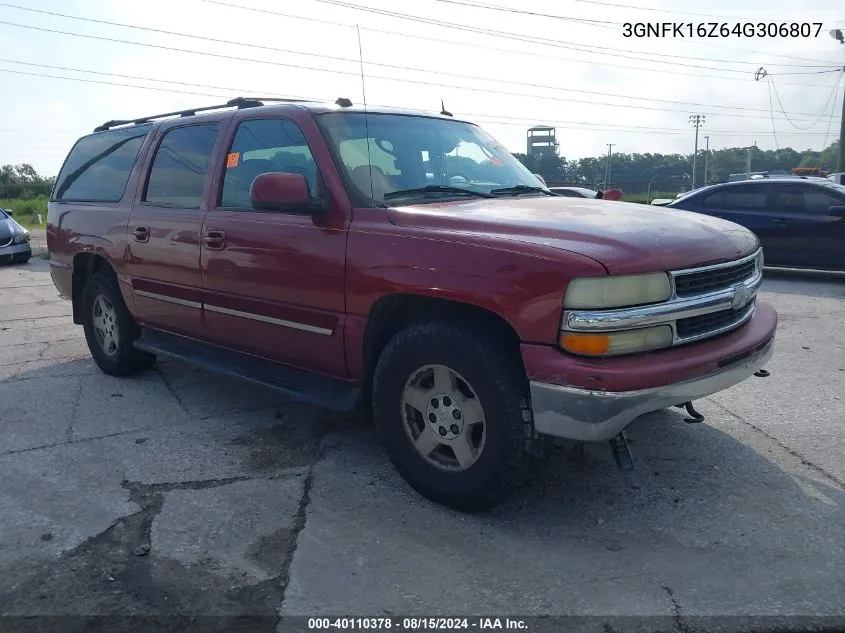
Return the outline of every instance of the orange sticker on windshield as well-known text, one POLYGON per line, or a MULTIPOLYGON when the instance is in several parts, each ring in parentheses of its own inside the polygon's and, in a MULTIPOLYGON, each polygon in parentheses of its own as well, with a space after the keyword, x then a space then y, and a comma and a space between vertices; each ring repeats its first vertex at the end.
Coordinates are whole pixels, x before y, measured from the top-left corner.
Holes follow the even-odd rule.
POLYGON ((239 152, 229 153, 227 157, 227 161, 226 166, 228 168, 233 168, 238 166, 239 160, 239 152))
POLYGON ((499 159, 493 156, 489 157, 489 162, 496 166, 501 166, 504 164, 499 159))

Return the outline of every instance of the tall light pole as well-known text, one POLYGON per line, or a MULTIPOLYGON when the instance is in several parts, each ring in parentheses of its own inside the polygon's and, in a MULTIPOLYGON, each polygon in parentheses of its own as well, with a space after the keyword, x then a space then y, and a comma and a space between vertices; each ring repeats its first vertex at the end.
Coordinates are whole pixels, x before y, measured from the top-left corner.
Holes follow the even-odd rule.
MULTIPOLYGON (((845 96, 843 96, 842 115, 840 125, 840 132, 838 152, 837 171, 841 172, 845 171, 845 96)), ((829 32, 831 36, 842 44, 845 44, 845 35, 843 35, 843 31, 839 29, 836 29, 829 32)), ((843 72, 845 72, 845 67, 842 68, 843 72)))
POLYGON ((608 143, 608 151, 606 163, 605 180, 605 190, 609 187, 610 172, 610 168, 612 153, 612 148, 614 144, 608 143))
POLYGON ((696 161, 698 149, 698 139, 700 126, 704 124, 705 116, 703 115, 696 114, 694 115, 690 115, 689 119, 695 128, 695 148, 693 156, 692 179, 691 190, 695 190, 696 174, 696 161))
POLYGON ((708 168, 709 146, 709 141, 710 135, 704 136, 706 143, 705 155, 704 170, 704 176, 703 185, 706 186, 708 179, 708 168))

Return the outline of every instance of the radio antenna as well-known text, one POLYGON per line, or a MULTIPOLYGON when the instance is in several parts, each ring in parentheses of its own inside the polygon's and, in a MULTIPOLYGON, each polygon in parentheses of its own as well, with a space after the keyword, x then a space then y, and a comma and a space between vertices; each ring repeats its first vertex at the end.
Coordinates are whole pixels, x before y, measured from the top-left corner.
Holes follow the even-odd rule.
POLYGON ((375 200, 373 178, 373 172, 370 145, 370 137, 368 125, 368 112, 366 94, 364 70, 364 65, 360 27, 356 24, 356 28, 359 52, 359 63, 362 88, 362 93, 364 108, 364 116, 368 163, 369 171, 371 195, 371 199, 375 200))

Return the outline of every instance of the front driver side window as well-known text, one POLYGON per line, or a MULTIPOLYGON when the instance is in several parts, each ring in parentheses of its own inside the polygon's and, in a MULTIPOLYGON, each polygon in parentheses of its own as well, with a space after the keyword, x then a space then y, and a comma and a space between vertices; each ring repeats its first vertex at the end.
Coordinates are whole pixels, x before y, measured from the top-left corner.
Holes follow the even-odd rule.
POLYGON ((291 121, 279 119, 257 119, 242 122, 238 127, 227 157, 220 202, 220 207, 240 209, 251 209, 250 190, 252 183, 257 176, 270 172, 279 172, 300 174, 306 177, 311 195, 315 197, 317 169, 314 159, 303 134, 297 125, 291 121))

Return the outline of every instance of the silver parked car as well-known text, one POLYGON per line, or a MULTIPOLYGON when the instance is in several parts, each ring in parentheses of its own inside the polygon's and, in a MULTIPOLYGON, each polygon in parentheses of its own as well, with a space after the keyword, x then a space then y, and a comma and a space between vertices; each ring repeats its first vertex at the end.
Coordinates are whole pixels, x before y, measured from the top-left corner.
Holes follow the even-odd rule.
POLYGON ((27 229, 14 220, 12 211, 7 209, 0 209, 0 263, 5 264, 24 263, 28 262, 31 256, 30 234, 27 229))

